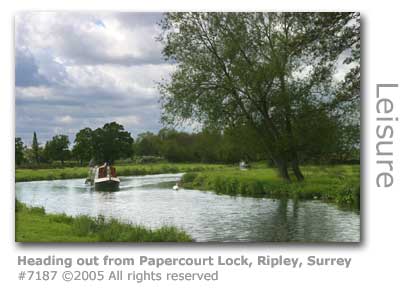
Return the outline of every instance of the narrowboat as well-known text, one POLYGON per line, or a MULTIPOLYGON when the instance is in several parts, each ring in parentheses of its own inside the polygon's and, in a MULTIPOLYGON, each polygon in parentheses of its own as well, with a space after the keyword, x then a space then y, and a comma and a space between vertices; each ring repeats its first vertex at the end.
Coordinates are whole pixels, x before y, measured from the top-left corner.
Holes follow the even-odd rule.
POLYGON ((86 182, 91 184, 95 189, 97 191, 115 191, 119 190, 120 180, 116 174, 116 168, 104 162, 104 165, 100 166, 91 167, 89 172, 89 176, 86 181, 86 182))

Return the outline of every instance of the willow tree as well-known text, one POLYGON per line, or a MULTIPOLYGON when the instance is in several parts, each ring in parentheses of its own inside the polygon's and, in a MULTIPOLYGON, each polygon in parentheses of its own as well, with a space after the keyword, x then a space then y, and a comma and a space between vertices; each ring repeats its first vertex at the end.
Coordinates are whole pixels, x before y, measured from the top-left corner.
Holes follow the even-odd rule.
MULTIPOLYGON (((176 65, 176 69, 169 79, 160 84, 163 122, 173 124, 194 121, 222 129, 239 125, 249 125, 258 133, 258 137, 283 178, 289 181, 288 167, 290 165, 298 181, 304 179, 299 166, 298 153, 303 145, 298 143, 300 134, 294 130, 300 122, 297 117, 306 117, 300 113, 308 109, 311 120, 315 120, 314 111, 322 112, 336 97, 335 75, 340 63, 349 61, 353 50, 359 46, 359 14, 353 13, 167 13, 161 23, 162 33, 159 39, 164 44, 163 55, 176 65)), ((317 139, 321 136, 326 133, 317 133, 317 139)))

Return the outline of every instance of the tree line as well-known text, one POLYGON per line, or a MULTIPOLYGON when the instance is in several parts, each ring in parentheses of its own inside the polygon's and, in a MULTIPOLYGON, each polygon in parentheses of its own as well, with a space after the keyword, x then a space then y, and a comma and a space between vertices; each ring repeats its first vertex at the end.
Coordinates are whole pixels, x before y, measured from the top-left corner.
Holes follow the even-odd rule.
MULTIPOLYGON (((101 163, 106 161, 114 163, 118 158, 129 161, 148 162, 163 160, 171 162, 190 162, 235 164, 242 160, 249 162, 264 160, 270 160, 269 154, 260 142, 257 132, 250 126, 243 125, 239 127, 227 128, 223 130, 206 128, 194 133, 189 133, 168 128, 164 128, 156 133, 148 132, 140 133, 135 139, 125 130, 123 126, 114 121, 94 130, 87 127, 77 132, 72 147, 67 135, 56 135, 42 146, 38 141, 36 132, 34 132, 31 146, 25 146, 20 138, 16 137, 15 146, 16 165, 32 165, 49 164, 57 160, 62 166, 68 161, 75 161, 77 165, 87 165, 91 159, 96 163, 101 163)), ((299 154, 299 159, 304 163, 326 163, 359 161, 359 128, 342 128, 334 121, 327 120, 326 124, 318 125, 312 130, 304 130, 304 140, 308 142, 299 154), (314 138, 315 131, 319 131, 322 135, 318 139, 314 138)))
POLYGON ((102 127, 94 130, 88 127, 83 129, 76 133, 74 143, 72 148, 70 148, 69 136, 61 134, 53 136, 51 140, 47 141, 43 147, 38 141, 36 132, 33 133, 33 137, 31 147, 24 146, 20 137, 15 138, 15 155, 16 165, 20 165, 24 164, 35 165, 51 163, 58 160, 63 165, 68 160, 76 160, 79 165, 83 165, 93 159, 95 163, 109 162, 114 163, 115 160, 122 158, 128 158, 133 156, 133 145, 134 141, 130 133, 124 130, 123 126, 115 122, 107 123, 102 127))

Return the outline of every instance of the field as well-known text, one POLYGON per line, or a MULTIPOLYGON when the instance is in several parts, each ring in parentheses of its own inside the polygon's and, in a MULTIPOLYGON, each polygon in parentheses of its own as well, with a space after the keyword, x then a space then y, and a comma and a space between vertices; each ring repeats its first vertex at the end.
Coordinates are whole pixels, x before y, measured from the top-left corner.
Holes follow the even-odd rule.
MULTIPOLYGON (((182 163, 173 164, 169 163, 153 163, 149 164, 142 164, 122 165, 116 166, 118 176, 132 176, 155 174, 177 173, 188 172, 196 172, 210 170, 215 170, 224 168, 224 165, 212 164, 182 163)), ((69 167, 67 168, 32 169, 16 169, 15 176, 15 182, 29 181, 50 180, 64 179, 83 178, 85 179, 88 175, 89 167, 69 167)))
POLYGON ((34 207, 29 207, 20 202, 16 201, 16 229, 15 240, 18 242, 188 242, 192 241, 190 236, 177 228, 169 226, 153 230, 138 226, 122 223, 114 219, 107 219, 101 216, 94 218, 87 216, 81 216, 73 217, 62 214, 46 214, 44 208, 34 207))
POLYGON ((304 182, 296 182, 288 183, 279 178, 275 169, 269 168, 261 164, 259 164, 248 170, 240 170, 237 168, 226 168, 222 170, 194 172, 189 172, 184 175, 182 179, 183 188, 188 188, 204 190, 210 190, 220 194, 236 195, 258 197, 277 197, 286 196, 301 199, 319 199, 336 203, 338 206, 343 207, 356 209, 360 209, 360 165, 314 166, 304 166, 301 168, 305 177, 304 182))

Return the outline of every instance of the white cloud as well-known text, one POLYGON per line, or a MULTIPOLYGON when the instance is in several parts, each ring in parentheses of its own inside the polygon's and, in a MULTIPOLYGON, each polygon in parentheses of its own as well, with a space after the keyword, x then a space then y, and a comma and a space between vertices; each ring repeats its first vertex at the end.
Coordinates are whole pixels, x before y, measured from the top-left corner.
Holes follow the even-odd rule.
POLYGON ((56 134, 69 134, 72 141, 74 133, 84 127, 99 128, 106 122, 117 121, 135 136, 140 132, 158 130, 161 126, 159 122, 160 112, 158 101, 159 96, 155 82, 168 77, 175 67, 163 61, 161 54, 161 44, 154 40, 160 31, 156 23, 162 14, 125 13, 23 12, 17 15, 15 21, 15 40, 16 52, 23 52, 15 58, 21 65, 16 73, 16 135, 21 136, 26 143, 30 141, 33 131, 37 131, 40 139, 44 141, 56 134))
POLYGON ((67 115, 66 115, 64 116, 63 116, 59 118, 58 117, 58 121, 64 124, 71 124, 73 122, 73 118, 71 116, 67 115))
MULTIPOLYGON (((82 13, 40 12, 19 13, 16 18, 16 43, 34 50, 51 50, 57 59, 68 64, 121 64, 127 66, 134 64, 149 63, 161 63, 162 59, 160 54, 161 46, 155 39, 158 29, 154 22, 150 23, 142 23, 131 27, 121 23, 121 19, 118 14, 106 13, 98 13, 94 14, 82 13), (103 22, 103 26, 98 23, 103 22)), ((143 14, 134 13, 131 17, 138 18, 144 18, 143 14)))
POLYGON ((125 126, 133 126, 140 125, 143 120, 139 117, 134 115, 129 115, 131 116, 122 116, 116 117, 115 121, 116 120, 119 123, 125 126))

